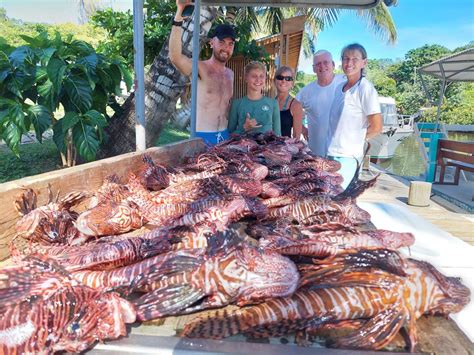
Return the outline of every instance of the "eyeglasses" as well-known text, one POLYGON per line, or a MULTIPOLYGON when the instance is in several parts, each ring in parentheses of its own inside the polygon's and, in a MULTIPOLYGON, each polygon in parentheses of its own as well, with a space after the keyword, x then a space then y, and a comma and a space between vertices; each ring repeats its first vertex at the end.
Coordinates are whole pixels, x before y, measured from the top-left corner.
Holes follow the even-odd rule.
POLYGON ((291 76, 286 76, 278 75, 277 77, 276 75, 276 80, 281 80, 279 81, 283 80, 288 81, 292 81, 295 79, 291 76))
POLYGON ((314 67, 325 65, 329 65, 333 63, 330 61, 322 61, 320 62, 314 63, 313 66, 314 67))

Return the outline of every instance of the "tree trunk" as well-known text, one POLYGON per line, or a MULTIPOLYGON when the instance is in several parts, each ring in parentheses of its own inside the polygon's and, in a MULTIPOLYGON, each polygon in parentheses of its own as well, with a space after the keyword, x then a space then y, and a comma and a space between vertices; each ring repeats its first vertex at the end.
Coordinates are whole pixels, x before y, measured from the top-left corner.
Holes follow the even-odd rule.
MULTIPOLYGON (((189 78, 181 74, 171 63, 168 58, 168 39, 159 53, 155 58, 145 78, 145 110, 146 132, 146 147, 154 146, 165 124, 170 118, 175 109, 177 100, 189 82, 189 78)), ((114 114, 105 130, 108 137, 107 142, 103 144, 99 153, 99 159, 134 151, 136 147, 135 130, 136 121, 134 96, 133 92, 122 106, 123 110, 120 114, 114 114)), ((200 21, 200 43, 202 48, 216 14, 215 8, 207 7, 202 7, 200 21)), ((193 20, 183 24, 183 53, 190 58, 192 54, 192 44, 193 20)))

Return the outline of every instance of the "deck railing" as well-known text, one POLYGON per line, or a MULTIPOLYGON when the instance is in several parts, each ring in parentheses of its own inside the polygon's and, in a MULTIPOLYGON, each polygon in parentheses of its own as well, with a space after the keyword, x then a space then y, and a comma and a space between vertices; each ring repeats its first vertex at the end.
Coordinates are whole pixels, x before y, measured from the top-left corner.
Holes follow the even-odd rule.
POLYGON ((433 182, 435 178, 436 170, 436 156, 438 144, 438 140, 443 138, 447 138, 447 133, 444 127, 444 125, 440 124, 439 127, 440 130, 435 132, 436 127, 436 123, 417 123, 414 127, 416 139, 419 145, 420 151, 422 155, 425 168, 425 181, 429 182, 433 182))

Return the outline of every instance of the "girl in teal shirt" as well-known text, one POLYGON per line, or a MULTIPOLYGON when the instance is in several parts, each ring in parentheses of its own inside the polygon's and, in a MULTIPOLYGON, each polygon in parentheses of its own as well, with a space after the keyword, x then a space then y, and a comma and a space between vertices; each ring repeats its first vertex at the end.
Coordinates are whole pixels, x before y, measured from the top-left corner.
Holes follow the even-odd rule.
POLYGON ((228 129, 229 133, 239 133, 239 134, 260 132, 261 133, 272 131, 277 135, 281 135, 279 106, 276 100, 263 96, 262 92, 265 84, 266 76, 266 69, 264 64, 260 62, 254 61, 248 64, 245 68, 245 79, 247 87, 247 95, 232 102, 228 123, 228 129))

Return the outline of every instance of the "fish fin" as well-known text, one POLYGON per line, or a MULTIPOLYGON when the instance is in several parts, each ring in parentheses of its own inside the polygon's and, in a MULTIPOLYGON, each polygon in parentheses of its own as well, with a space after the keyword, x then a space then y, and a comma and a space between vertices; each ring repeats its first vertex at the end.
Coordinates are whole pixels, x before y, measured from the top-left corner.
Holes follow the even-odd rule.
POLYGON ((29 255, 22 260, 22 265, 18 266, 8 267, 0 270, 0 307, 11 305, 23 301, 28 297, 34 297, 39 295, 46 296, 55 291, 59 284, 65 284, 69 282, 76 282, 71 277, 69 273, 53 260, 41 255, 29 255), (53 279, 59 280, 52 283, 56 286, 51 286, 52 282, 44 282, 53 279))
POLYGON ((179 314, 185 309, 189 307, 204 297, 205 295, 204 291, 185 284, 176 284, 151 291, 132 302, 136 305, 137 319, 141 321, 147 321, 165 316, 179 314))
POLYGON ((361 165, 356 158, 357 163, 357 167, 353 177, 345 190, 339 194, 333 197, 334 200, 340 201, 345 199, 350 198, 354 199, 361 195, 364 191, 373 186, 380 175, 379 174, 370 180, 364 181, 359 179, 359 173, 361 165))
POLYGON ((380 248, 363 248, 344 251, 328 261, 326 260, 317 260, 313 259, 314 263, 323 267, 331 266, 333 264, 343 264, 346 271, 347 270, 354 270, 377 269, 383 270, 400 276, 406 276, 406 262, 399 252, 390 249, 380 248))
POLYGON ((15 209, 20 216, 24 216, 33 210, 37 208, 37 194, 33 189, 29 188, 24 188, 22 193, 15 199, 14 204, 15 209))
POLYGON ((410 316, 405 326, 401 328, 400 332, 406 344, 406 348, 411 352, 415 352, 415 348, 417 343, 418 343, 418 334, 416 324, 416 317, 413 311, 411 311, 410 316))
POLYGON ((236 309, 230 310, 225 308, 221 310, 206 312, 185 325, 181 336, 184 336, 192 338, 203 338, 220 339, 243 332, 246 329, 250 326, 245 319, 246 309, 236 309))
POLYGON ((189 255, 178 255, 169 257, 169 260, 165 260, 164 262, 155 264, 149 269, 135 277, 130 284, 130 290, 137 290, 150 285, 155 282, 157 282, 164 277, 186 271, 195 269, 201 265, 203 261, 202 257, 189 255))
POLYGON ((329 339, 327 343, 328 347, 376 350, 381 349, 390 343, 407 320, 408 314, 402 310, 402 307, 399 303, 397 306, 384 310, 369 320, 357 330, 345 336, 334 339, 329 339))
POLYGON ((347 331, 352 330, 350 331, 358 330, 368 321, 364 319, 347 319, 345 320, 337 321, 325 323, 313 326, 306 328, 306 332, 311 335, 316 335, 321 332, 339 330, 347 331))
POLYGON ((302 286, 306 285, 311 289, 342 287, 365 287, 389 289, 397 286, 402 280, 401 278, 393 274, 380 270, 371 270, 369 271, 342 271, 342 273, 324 275, 320 276, 309 273, 302 273, 300 282, 302 286))

